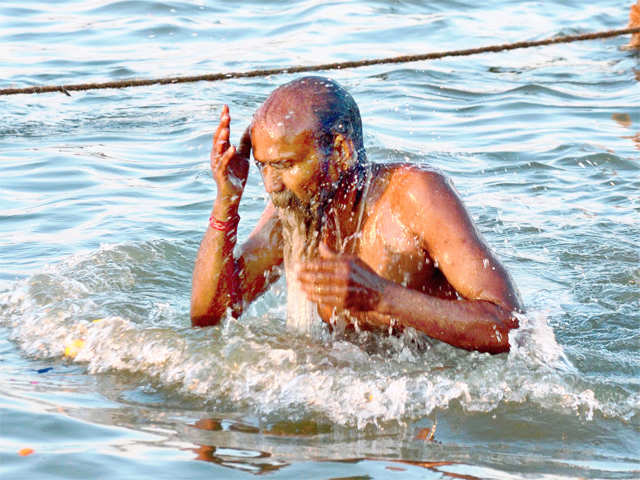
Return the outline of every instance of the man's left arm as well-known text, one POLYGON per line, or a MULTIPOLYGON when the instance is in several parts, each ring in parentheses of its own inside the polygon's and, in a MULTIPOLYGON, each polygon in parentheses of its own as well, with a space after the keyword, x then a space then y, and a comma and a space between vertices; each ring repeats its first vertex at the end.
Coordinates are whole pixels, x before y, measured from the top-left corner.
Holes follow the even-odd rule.
POLYGON ((306 266, 300 271, 303 287, 311 300, 323 305, 386 316, 435 338, 460 348, 496 353, 509 351, 508 332, 518 325, 513 313, 522 309, 509 275, 478 234, 464 206, 449 183, 439 174, 420 170, 413 167, 404 167, 390 184, 395 199, 394 212, 401 222, 415 234, 461 298, 456 300, 438 298, 403 286, 379 276, 358 257, 337 255, 323 248, 322 259, 306 266))

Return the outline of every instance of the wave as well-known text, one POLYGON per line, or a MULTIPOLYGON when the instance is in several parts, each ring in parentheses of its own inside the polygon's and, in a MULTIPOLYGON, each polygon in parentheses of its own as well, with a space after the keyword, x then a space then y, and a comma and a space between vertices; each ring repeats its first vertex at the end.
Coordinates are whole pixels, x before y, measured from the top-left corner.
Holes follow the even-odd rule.
POLYGON ((596 414, 627 419, 637 414, 638 406, 630 396, 612 401, 608 392, 582 378, 557 341, 542 312, 521 317, 521 328, 511 333, 512 353, 496 356, 462 351, 426 338, 411 330, 399 337, 383 337, 364 332, 347 336, 324 333, 318 338, 292 334, 286 328, 285 288, 280 284, 252 306, 240 320, 228 318, 220 326, 206 329, 189 328, 187 308, 189 262, 193 255, 193 245, 153 242, 104 246, 95 251, 71 257, 11 286, 0 298, 1 323, 26 355, 38 358, 64 357, 86 366, 88 372, 97 375, 109 372, 139 374, 180 396, 199 398, 203 403, 224 411, 248 410, 265 418, 321 418, 336 425, 362 427, 392 423, 405 424, 456 404, 469 412, 497 412, 508 404, 524 404, 591 419, 596 414))

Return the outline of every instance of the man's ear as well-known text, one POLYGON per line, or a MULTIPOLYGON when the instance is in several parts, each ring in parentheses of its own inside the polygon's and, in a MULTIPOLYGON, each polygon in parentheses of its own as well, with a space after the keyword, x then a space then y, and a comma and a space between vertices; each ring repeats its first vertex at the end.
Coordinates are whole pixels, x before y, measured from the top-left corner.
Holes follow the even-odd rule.
POLYGON ((352 139, 341 134, 337 134, 334 138, 333 147, 333 162, 339 173, 349 170, 353 165, 356 160, 354 144, 352 139))

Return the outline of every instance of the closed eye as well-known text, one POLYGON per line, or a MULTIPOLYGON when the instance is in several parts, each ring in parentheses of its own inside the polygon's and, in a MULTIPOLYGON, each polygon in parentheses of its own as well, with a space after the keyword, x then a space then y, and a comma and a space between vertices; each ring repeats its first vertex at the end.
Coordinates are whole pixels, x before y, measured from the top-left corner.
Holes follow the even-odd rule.
POLYGON ((281 170, 290 168, 293 164, 293 162, 288 160, 284 160, 284 161, 275 162, 270 164, 274 169, 281 170))
POLYGON ((268 165, 272 168, 278 170, 282 170, 290 168, 294 162, 289 160, 284 160, 276 162, 262 162, 255 160, 255 165, 259 170, 263 170, 266 165, 268 165))

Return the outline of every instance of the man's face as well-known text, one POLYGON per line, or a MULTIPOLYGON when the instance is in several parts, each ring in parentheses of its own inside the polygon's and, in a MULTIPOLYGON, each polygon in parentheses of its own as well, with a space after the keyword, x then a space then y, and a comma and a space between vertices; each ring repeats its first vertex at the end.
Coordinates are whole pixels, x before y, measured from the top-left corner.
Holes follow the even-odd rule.
POLYGON ((320 192, 324 187, 325 175, 324 170, 325 154, 319 150, 311 129, 302 129, 297 133, 288 134, 280 128, 271 128, 258 121, 253 127, 251 136, 254 159, 261 171, 266 191, 270 194, 274 206, 281 208, 294 208, 308 209, 312 207, 320 192))

